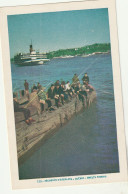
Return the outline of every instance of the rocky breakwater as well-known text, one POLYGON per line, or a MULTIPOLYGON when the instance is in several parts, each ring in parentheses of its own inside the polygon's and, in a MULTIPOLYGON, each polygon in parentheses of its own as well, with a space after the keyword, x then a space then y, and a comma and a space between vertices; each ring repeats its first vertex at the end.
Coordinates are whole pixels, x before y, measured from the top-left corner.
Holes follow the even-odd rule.
MULTIPOLYGON (((84 109, 89 108, 90 103, 92 103, 96 98, 96 93, 97 92, 93 91, 89 93, 88 92, 87 98, 84 99, 84 101, 80 101, 77 95, 69 102, 65 103, 62 107, 56 108, 56 110, 52 111, 51 112, 47 111, 47 105, 45 105, 46 112, 45 110, 42 114, 38 115, 38 110, 36 106, 36 103, 32 106, 31 102, 27 108, 30 110, 32 118, 36 121, 31 124, 32 125, 27 125, 25 122, 23 113, 21 112, 16 112, 15 115, 16 138, 17 144, 17 153, 19 162, 23 161, 25 157, 29 156, 33 151, 34 150, 39 147, 39 145, 43 143, 62 126, 68 122, 73 116, 77 114, 84 109)), ((36 98, 35 101, 36 102, 36 98)))

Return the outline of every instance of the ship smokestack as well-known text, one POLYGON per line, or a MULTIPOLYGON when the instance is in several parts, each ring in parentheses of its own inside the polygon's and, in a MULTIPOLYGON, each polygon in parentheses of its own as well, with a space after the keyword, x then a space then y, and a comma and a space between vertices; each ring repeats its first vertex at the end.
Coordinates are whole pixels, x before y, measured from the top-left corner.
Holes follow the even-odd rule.
POLYGON ((31 39, 30 50, 29 48, 30 54, 33 50, 32 41, 31 39))

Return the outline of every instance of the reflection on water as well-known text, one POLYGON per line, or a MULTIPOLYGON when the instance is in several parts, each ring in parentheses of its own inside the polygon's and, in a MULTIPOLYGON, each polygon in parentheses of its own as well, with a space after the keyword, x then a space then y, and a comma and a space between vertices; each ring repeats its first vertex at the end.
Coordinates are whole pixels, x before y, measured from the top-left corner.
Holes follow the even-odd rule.
POLYGON ((28 159, 19 167, 19 175, 20 179, 52 177, 63 176, 80 175, 110 173, 119 172, 118 151, 117 147, 116 126, 115 111, 113 87, 111 55, 98 55, 85 58, 79 57, 68 59, 52 59, 46 66, 30 67, 17 67, 12 64, 12 69, 13 89, 15 90, 23 87, 24 78, 28 80, 31 86, 34 79, 37 84, 38 80, 41 84, 46 85, 51 81, 55 81, 57 79, 62 79, 71 81, 71 79, 74 73, 81 74, 80 78, 81 79, 84 73, 87 71, 91 81, 91 83, 95 88, 97 92, 97 101, 92 104, 90 108, 75 117, 65 126, 64 126, 58 131, 28 159), (83 71, 83 74, 80 73, 83 71))

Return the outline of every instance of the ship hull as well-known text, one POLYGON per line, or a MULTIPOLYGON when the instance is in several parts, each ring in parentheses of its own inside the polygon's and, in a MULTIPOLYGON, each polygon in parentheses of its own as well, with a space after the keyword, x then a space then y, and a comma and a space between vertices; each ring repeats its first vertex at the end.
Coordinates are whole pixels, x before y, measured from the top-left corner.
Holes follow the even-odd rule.
POLYGON ((21 62, 23 61, 17 62, 19 61, 14 61, 15 65, 20 66, 33 66, 42 65, 46 65, 45 61, 46 62, 50 61, 48 60, 44 60, 46 61, 41 60, 43 61, 33 61, 27 62, 29 61, 25 61, 21 62))
POLYGON ((15 63, 15 65, 20 66, 31 66, 44 65, 44 63, 40 64, 42 63, 33 62, 27 63, 23 62, 25 63, 15 63))

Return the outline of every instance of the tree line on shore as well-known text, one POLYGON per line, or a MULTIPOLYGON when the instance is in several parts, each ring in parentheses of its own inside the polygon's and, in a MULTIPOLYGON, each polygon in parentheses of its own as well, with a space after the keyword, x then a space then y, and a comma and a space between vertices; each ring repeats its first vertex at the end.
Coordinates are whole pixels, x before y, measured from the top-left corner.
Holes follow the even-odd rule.
POLYGON ((91 54, 95 52, 106 52, 110 51, 110 43, 98 44, 97 43, 95 44, 86 46, 78 48, 66 49, 62 49, 55 51, 54 51, 47 53, 47 57, 50 59, 55 58, 53 57, 69 56, 84 55, 87 54, 85 55, 91 54))

